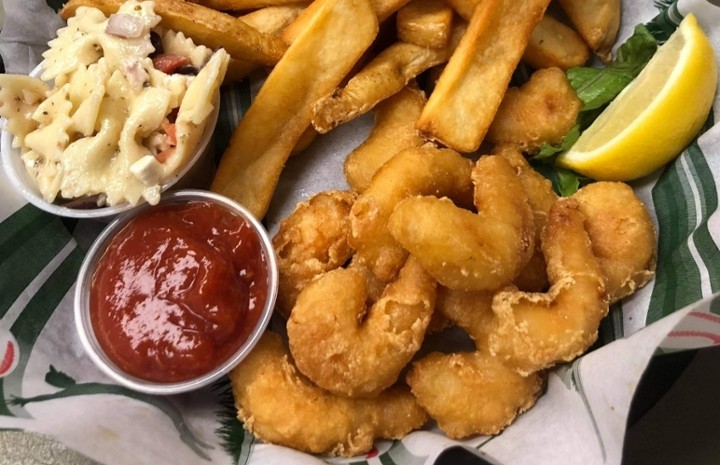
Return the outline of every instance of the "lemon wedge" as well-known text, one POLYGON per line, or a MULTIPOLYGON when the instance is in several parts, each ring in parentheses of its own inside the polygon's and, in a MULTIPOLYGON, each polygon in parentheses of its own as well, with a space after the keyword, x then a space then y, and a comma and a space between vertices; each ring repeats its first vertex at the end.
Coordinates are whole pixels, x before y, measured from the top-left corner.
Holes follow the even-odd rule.
POLYGON ((692 140, 702 127, 713 103, 718 76, 717 64, 711 43, 691 13, 681 23, 679 27, 657 51, 639 75, 617 96, 568 151, 558 156, 557 165, 597 180, 628 181, 647 175, 674 159, 692 140))

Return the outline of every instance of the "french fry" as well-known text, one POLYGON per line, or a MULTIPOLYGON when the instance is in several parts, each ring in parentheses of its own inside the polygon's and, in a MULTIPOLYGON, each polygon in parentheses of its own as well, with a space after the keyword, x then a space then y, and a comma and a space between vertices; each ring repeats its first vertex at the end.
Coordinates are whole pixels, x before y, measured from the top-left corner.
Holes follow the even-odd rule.
MULTIPOLYGON (((575 31, 546 14, 538 24, 533 32, 523 55, 523 60, 536 69, 555 66, 565 69, 574 66, 579 66, 587 61, 589 54, 589 49, 580 36, 575 31)), ((445 0, 455 11, 462 18, 469 21, 476 7, 482 0, 445 0)))
POLYGON ((304 151, 307 147, 311 145, 318 135, 317 131, 311 126, 308 126, 302 134, 296 143, 292 150, 290 155, 293 156, 298 154, 304 151))
POLYGON ((466 21, 470 21, 473 13, 478 4, 482 2, 482 0, 445 0, 448 5, 461 17, 466 21))
MULTIPOLYGON (((171 30, 181 31, 197 43, 213 48, 224 48, 233 58, 270 67, 276 64, 288 46, 279 38, 265 35, 231 15, 196 4, 180 0, 155 0, 155 12, 162 17, 161 26, 171 30)), ((89 6, 97 8, 107 15, 115 13, 124 0, 69 0, 59 12, 64 21, 73 15, 79 6, 89 6)))
POLYGON ((610 62, 612 47, 616 40, 620 22, 621 12, 621 0, 559 0, 559 4, 579 33, 598 57, 605 63, 610 62))
POLYGON ((224 11, 237 11, 250 10, 273 6, 282 6, 297 3, 299 0, 200 0, 195 2, 212 9, 224 11))
POLYGON ((533 30, 541 18, 550 0, 483 0, 475 10, 465 33, 442 74, 417 123, 417 128, 426 139, 438 141, 447 146, 462 152, 472 152, 478 149, 507 89, 511 76, 521 57, 533 30))
POLYGON ((377 15, 379 22, 383 22, 387 19, 394 13, 409 2, 409 0, 374 0, 374 5, 377 15))
MULTIPOLYGON (((279 35, 283 29, 293 21, 299 14, 305 8, 306 4, 294 4, 290 5, 273 7, 266 7, 237 18, 241 20, 250 26, 265 34, 274 35, 279 35)), ((229 85, 237 82, 250 75, 251 72, 261 67, 261 65, 232 58, 230 61, 223 85, 229 85)))
POLYGON ((526 49, 523 55, 523 61, 535 69, 557 67, 565 70, 571 67, 581 66, 589 60, 590 50, 582 38, 575 30, 546 14, 534 29, 526 49))
POLYGON ((372 43, 378 31, 377 18, 370 0, 323 0, 306 27, 270 73, 247 112, 234 132, 228 147, 224 153, 210 189, 234 199, 245 206, 259 219, 266 213, 283 167, 291 151, 310 124, 313 103, 320 97, 329 93, 340 83, 358 59, 372 43))
MULTIPOLYGON (((287 44, 291 44, 304 28, 307 23, 317 8, 317 4, 322 0, 314 0, 293 23, 284 30, 283 35, 283 39, 287 44)), ((373 4, 378 18, 378 22, 382 22, 404 5, 410 0, 373 0, 373 4)))
POLYGON ((282 30, 292 23, 307 6, 307 3, 294 3, 286 5, 264 7, 247 14, 238 17, 239 19, 252 27, 265 34, 275 35, 280 34, 282 30))
POLYGON ((332 93, 319 100, 314 106, 312 123, 316 130, 322 134, 369 111, 382 101, 403 89, 409 81, 424 71, 447 60, 465 29, 464 23, 460 23, 454 28, 452 41, 445 49, 432 49, 402 42, 396 42, 384 50, 348 81, 346 87, 337 89, 332 93))
POLYGON ((447 60, 448 54, 445 49, 433 49, 401 42, 397 42, 384 50, 353 77, 344 88, 339 88, 321 99, 314 105, 312 124, 318 132, 324 133, 371 110, 380 102, 400 91, 412 79, 425 70, 447 60))
POLYGON ((355 190, 361 192, 366 189, 375 173, 387 160, 402 149, 410 147, 419 147, 425 143, 424 139, 418 135, 415 129, 415 124, 426 102, 425 94, 414 85, 409 85, 396 94, 382 102, 375 108, 374 113, 375 120, 373 128, 367 139, 359 146, 349 154, 344 163, 344 171, 347 182, 355 190))
POLYGON ((396 20, 397 36, 401 41, 431 48, 441 48, 446 47, 450 38, 453 15, 453 10, 441 0, 414 0, 398 10, 396 20))

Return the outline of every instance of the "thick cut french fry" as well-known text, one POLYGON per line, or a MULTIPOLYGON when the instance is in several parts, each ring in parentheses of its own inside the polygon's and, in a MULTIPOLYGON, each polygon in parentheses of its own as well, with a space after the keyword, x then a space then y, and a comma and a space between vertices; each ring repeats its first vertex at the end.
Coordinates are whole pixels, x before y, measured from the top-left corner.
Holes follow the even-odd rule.
POLYGON ((513 72, 521 58, 531 33, 541 18, 550 0, 483 0, 475 10, 465 33, 443 72, 418 121, 417 128, 426 139, 438 141, 447 146, 462 152, 472 152, 478 149, 505 93, 513 72))
MULTIPOLYGON (((291 5, 266 7, 245 15, 238 18, 250 26, 265 34, 274 35, 279 35, 283 29, 293 21, 308 4, 293 4, 291 5)), ((240 60, 235 59, 231 59, 225 78, 223 85, 229 85, 235 83, 248 76, 253 71, 261 67, 261 65, 240 60)))
POLYGON ((297 37, 307 26, 307 25, 322 3, 322 0, 313 0, 294 21, 283 30, 281 36, 285 43, 289 45, 292 44, 297 37))
POLYGON ((621 0, 559 0, 559 4, 577 30, 593 51, 604 62, 610 62, 612 48, 616 40, 620 23, 621 11, 621 0))
POLYGON ((446 49, 434 49, 401 42, 397 42, 384 50, 353 77, 344 88, 338 88, 332 93, 319 100, 314 106, 312 124, 318 132, 324 133, 371 110, 380 102, 400 91, 412 79, 425 70, 447 60, 448 56, 446 49))
POLYGON ((414 0, 398 10, 396 17, 397 36, 401 41, 431 48, 441 48, 446 47, 450 38, 454 10, 441 0, 414 0))
MULTIPOLYGON (((589 56, 589 49, 581 37, 572 29, 546 14, 537 25, 528 43, 522 59, 531 66, 537 69, 548 67, 559 67, 565 69, 574 66, 578 66, 585 63, 589 56)), ((476 7, 482 0, 445 0, 461 18, 469 21, 476 7)))
POLYGON ((224 11, 237 11, 250 10, 273 6, 277 6, 293 4, 298 2, 298 0, 200 0, 195 2, 212 9, 224 11))
POLYGON ((424 139, 418 135, 415 129, 415 124, 426 102, 425 94, 414 85, 409 85, 377 106, 374 111, 375 122, 371 134, 363 143, 349 154, 344 163, 344 171, 346 179, 351 188, 359 192, 366 189, 375 173, 385 162, 402 149, 410 147, 419 147, 425 143, 424 139))
MULTIPOLYGON (((197 43, 213 48, 224 48, 234 59, 270 66, 276 64, 288 46, 279 38, 265 35, 231 15, 196 4, 180 0, 155 0, 155 12, 162 17, 161 26, 176 31, 181 31, 197 43)), ((125 0, 69 0, 60 12, 61 17, 66 20, 73 15, 78 7, 83 6, 95 7, 107 15, 115 12, 125 0)))
POLYGON ((409 2, 409 0, 373 0, 379 23, 387 19, 394 13, 409 2))
POLYGON ((535 69, 557 67, 565 70, 571 67, 581 66, 589 60, 590 50, 582 38, 575 30, 546 14, 534 29, 523 57, 523 61, 535 69))
POLYGON ((297 18, 303 10, 307 7, 308 3, 294 3, 286 5, 264 7, 247 14, 238 17, 239 19, 261 32, 265 34, 275 35, 279 34, 297 18))
POLYGON ((312 144, 318 135, 317 131, 311 126, 308 126, 306 130, 302 134, 296 143, 291 152, 291 156, 301 153, 312 144))
POLYGON ((283 167, 290 153, 310 123, 313 103, 320 97, 329 93, 340 83, 358 59, 372 43, 378 32, 377 19, 370 0, 323 0, 321 4, 303 32, 297 38, 269 75, 247 112, 234 132, 229 145, 224 153, 211 187, 214 191, 232 198, 244 205, 259 219, 266 213, 283 167))
MULTIPOLYGON (((317 9, 318 3, 322 0, 314 0, 302 13, 294 22, 285 29, 282 35, 283 39, 287 44, 291 44, 306 26, 311 17, 317 9)), ((378 22, 382 22, 389 17, 408 2, 410 0, 373 0, 373 4, 378 18, 378 22)))
POLYGON ((403 89, 409 81, 424 71, 436 65, 446 62, 465 31, 466 24, 458 22, 453 29, 453 35, 447 47, 443 49, 432 49, 402 42, 396 42, 384 50, 349 80, 345 87, 336 89, 333 93, 321 99, 315 104, 312 124, 318 132, 324 133, 371 110, 380 102, 403 89))

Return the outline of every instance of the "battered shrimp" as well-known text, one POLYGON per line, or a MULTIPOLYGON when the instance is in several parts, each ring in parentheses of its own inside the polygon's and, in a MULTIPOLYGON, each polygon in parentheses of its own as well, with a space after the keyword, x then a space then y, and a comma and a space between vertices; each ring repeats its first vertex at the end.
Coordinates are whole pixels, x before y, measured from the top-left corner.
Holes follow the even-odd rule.
POLYGON ((360 195, 352 207, 350 216, 351 228, 350 245, 357 250, 358 259, 367 266, 382 280, 386 282, 392 280, 407 258, 407 251, 393 239, 387 228, 387 221, 395 206, 403 199, 416 194, 447 196, 465 206, 471 206, 473 189, 471 178, 472 162, 451 149, 439 149, 428 146, 417 148, 410 148, 400 151, 380 168, 365 191, 360 195))
POLYGON ((524 291, 537 292, 546 290, 548 285, 547 275, 545 270, 546 264, 542 254, 540 235, 545 224, 549 210, 558 197, 552 187, 552 183, 546 178, 532 168, 517 146, 511 145, 495 147, 494 153, 506 159, 516 171, 527 197, 532 210, 535 224, 535 246, 532 257, 513 282, 520 289, 524 291))
POLYGON ((262 337, 254 349, 230 374, 232 386, 239 418, 250 432, 263 441, 289 447, 309 453, 348 456, 358 455, 370 450, 376 438, 398 439, 423 426, 428 416, 405 387, 393 387, 370 399, 351 399, 333 395, 314 385, 296 371, 289 359, 289 355, 278 334, 267 331, 262 337))
POLYGON ((593 253, 592 246, 584 227, 585 218, 576 199, 564 198, 556 201, 550 211, 547 223, 542 235, 542 248, 547 264, 547 272, 551 287, 546 294, 521 292, 512 287, 497 292, 493 298, 492 307, 497 322, 488 339, 490 352, 524 376, 563 361, 569 361, 582 353, 596 340, 599 323, 608 312, 608 301, 605 289, 605 279, 599 264, 593 253))
POLYGON ((365 281, 361 274, 351 269, 335 269, 312 281, 300 294, 287 325, 290 349, 298 369, 319 386, 333 393, 352 397, 373 396, 396 382, 400 373, 420 347, 432 314, 436 297, 436 283, 422 268, 418 261, 410 257, 395 281, 389 284, 378 301, 367 310, 367 297, 365 281))
POLYGON ((596 182, 580 189, 573 197, 579 202, 581 212, 586 216, 585 225, 592 244, 593 252, 597 258, 606 280, 607 290, 611 304, 629 295, 644 286, 653 277, 656 263, 655 256, 656 235, 654 225, 646 208, 627 184, 616 182, 596 182))
POLYGON ((299 204, 291 215, 283 221, 272 241, 278 257, 279 279, 279 287, 276 308, 287 319, 298 295, 308 282, 320 274, 343 265, 352 255, 353 251, 348 244, 350 227, 348 217, 350 209, 355 199, 355 194, 347 191, 329 191, 319 193, 307 201, 299 204))
POLYGON ((583 104, 570 84, 564 72, 558 68, 544 68, 534 72, 529 81, 519 88, 508 88, 487 133, 486 140, 496 144, 510 143, 519 145, 523 151, 532 153, 537 151, 543 143, 558 144, 575 123, 583 104))
POLYGON ((447 199, 428 196, 407 198, 396 206, 388 222, 388 229, 397 242, 419 260, 425 269, 441 284, 452 289, 469 290, 494 290, 514 279, 520 272, 531 257, 534 246, 534 224, 533 215, 519 178, 509 163, 503 158, 491 155, 480 158, 472 172, 472 179, 475 185, 474 197, 477 214, 456 206, 447 199))
POLYGON ((473 340, 477 349, 484 352, 488 352, 488 337, 494 325, 494 315, 491 308, 493 292, 487 291, 461 291, 439 286, 437 291, 436 314, 444 315, 449 320, 467 333, 473 340))
POLYGON ((421 147, 425 142, 415 129, 415 124, 427 100, 424 93, 413 82, 394 95, 379 103, 374 110, 374 127, 366 140, 349 154, 344 163, 344 173, 347 181, 351 188, 362 193, 368 186, 377 170, 397 152, 408 147, 421 147))
POLYGON ((499 360, 479 351, 469 353, 443 354, 435 352, 414 363, 406 378, 407 382, 420 405, 436 420, 439 427, 449 438, 459 439, 476 434, 496 434, 513 421, 517 414, 521 413, 533 406, 541 391, 542 379, 536 372, 524 377, 502 364, 499 360))

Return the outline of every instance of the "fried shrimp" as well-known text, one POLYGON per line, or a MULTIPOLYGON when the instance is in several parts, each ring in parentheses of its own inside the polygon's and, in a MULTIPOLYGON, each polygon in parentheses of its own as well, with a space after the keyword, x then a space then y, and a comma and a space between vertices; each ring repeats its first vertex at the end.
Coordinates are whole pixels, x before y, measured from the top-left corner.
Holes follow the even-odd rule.
POLYGON ((471 180, 472 162, 451 149, 439 149, 429 146, 416 148, 408 148, 397 153, 378 170, 367 189, 358 197, 351 210, 350 216, 351 230, 350 245, 357 250, 357 258, 372 270, 382 280, 389 283, 405 261, 408 253, 390 234, 387 228, 387 221, 395 206, 403 199, 413 195, 427 195, 446 196, 464 206, 471 206, 473 189, 471 180))
POLYGON ((597 182, 583 187, 573 196, 579 203, 580 209, 586 218, 586 227, 592 244, 592 248, 606 279, 607 290, 611 304, 633 293, 646 284, 654 276, 656 235, 654 225, 646 208, 628 185, 620 182, 597 182))
POLYGON ((607 314, 608 304, 603 273, 595 256, 584 225, 585 218, 580 210, 579 201, 569 198, 564 198, 554 202, 542 235, 542 247, 547 266, 547 273, 551 286, 547 294, 521 292, 512 286, 497 292, 493 298, 492 309, 495 315, 496 324, 488 338, 490 352, 524 376, 559 362, 571 360, 586 350, 596 339, 600 321, 607 314))
POLYGON ((437 422, 439 427, 449 438, 460 439, 476 434, 496 434, 512 422, 517 415, 532 407, 540 393, 543 379, 536 373, 524 377, 502 364, 499 360, 480 351, 468 353, 444 354, 435 352, 415 362, 407 375, 406 380, 418 402, 437 422))
POLYGON ((396 382, 400 373, 421 345, 435 305, 436 283, 422 268, 418 261, 410 257, 400 271, 396 280, 388 284, 379 300, 367 310, 366 286, 362 275, 350 268, 330 271, 313 281, 300 293, 287 325, 290 349, 298 369, 317 385, 333 393, 353 397, 376 395, 396 382))
POLYGON ((314 385, 295 370, 279 335, 268 331, 262 337, 254 349, 230 374, 230 378, 239 418, 250 432, 263 441, 293 448, 307 453, 353 456, 369 451, 375 438, 400 439, 410 432, 420 428, 427 420, 427 415, 406 388, 393 387, 370 399, 352 399, 336 396, 314 385))
POLYGON ((477 349, 487 352, 488 348, 488 337, 493 327, 494 321, 494 316, 491 305, 494 292, 486 291, 467 291, 453 290, 440 285, 437 292, 436 314, 445 316, 451 322, 466 332, 473 340, 477 349))
POLYGON ((533 215, 519 178, 509 163, 503 158, 490 155, 479 159, 472 173, 472 179, 475 185, 474 196, 477 213, 457 207, 447 199, 428 196, 418 196, 405 199, 396 206, 388 222, 388 228, 394 239, 420 261, 425 269, 441 284, 452 289, 469 290, 494 290, 506 284, 516 277, 531 257, 534 246, 534 224, 533 215))
POLYGON ((383 164, 396 153, 404 148, 422 146, 425 142, 415 129, 415 124, 427 100, 424 93, 414 83, 405 87, 401 91, 378 104, 374 111, 374 126, 368 138, 348 155, 344 163, 344 173, 347 181, 351 188, 359 192, 364 191, 370 183, 374 175, 383 164))
POLYGON ((348 218, 350 209, 355 199, 355 194, 348 191, 326 191, 316 195, 307 201, 299 204, 291 215, 282 222, 272 241, 278 257, 279 277, 279 289, 276 308, 287 319, 299 292, 315 277, 322 273, 341 266, 351 258, 353 252, 348 243, 350 228, 348 218))
POLYGON ((540 235, 545 224, 549 210, 558 197, 554 191, 550 181, 532 168, 517 146, 511 145, 495 147, 494 153, 506 159, 516 171, 527 197, 532 210, 535 224, 535 246, 532 257, 517 277, 513 282, 518 288, 524 291, 535 292, 546 290, 548 285, 547 275, 545 270, 546 266, 542 253, 540 235))
POLYGON ((485 138, 495 144, 511 143, 519 145, 524 152, 536 152, 544 142, 558 144, 575 123, 583 104, 570 84, 564 72, 559 68, 545 68, 534 72, 527 83, 518 88, 508 88, 485 138))

